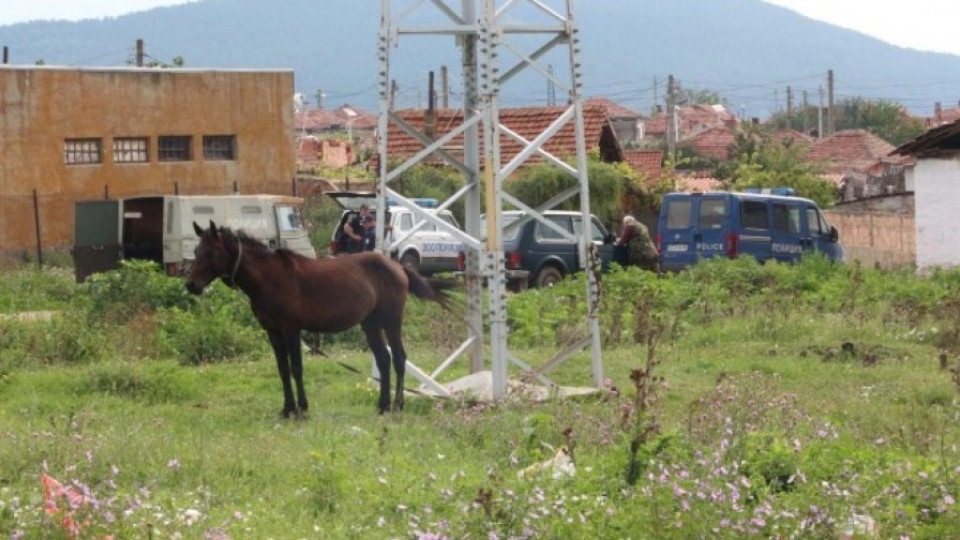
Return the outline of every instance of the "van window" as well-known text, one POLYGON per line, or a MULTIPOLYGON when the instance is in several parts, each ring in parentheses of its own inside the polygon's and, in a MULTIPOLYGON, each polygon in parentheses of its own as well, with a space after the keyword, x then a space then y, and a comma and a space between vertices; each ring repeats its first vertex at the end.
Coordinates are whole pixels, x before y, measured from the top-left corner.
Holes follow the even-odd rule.
POLYGON ((240 211, 244 214, 260 214, 262 211, 261 207, 257 206, 242 206, 240 211))
POLYGON ((765 230, 769 229, 769 219, 768 210, 766 202, 758 201, 748 201, 742 201, 741 208, 741 223, 744 228, 759 229, 765 230))
POLYGON ((215 209, 211 206, 193 206, 193 214, 213 214, 215 209))
POLYGON ((704 229, 721 229, 726 219, 726 204, 724 199, 717 199, 702 199, 699 210, 698 221, 699 228, 704 229))
POLYGON ((691 213, 692 201, 688 199, 682 199, 684 200, 669 201, 667 205, 667 211, 666 228, 671 229, 686 229, 691 227, 691 213))
POLYGON ((790 233, 800 233, 800 210, 797 206, 780 203, 773 203, 773 214, 774 218, 773 227, 775 231, 790 233))
POLYGON ((291 231, 303 229, 303 224, 299 209, 299 208, 291 206, 276 206, 276 212, 279 231, 291 231))
POLYGON ((172 200, 167 202, 167 211, 166 213, 168 221, 167 222, 167 233, 172 235, 174 220, 174 203, 172 200))
POLYGON ((829 228, 824 217, 818 209, 814 207, 807 207, 807 217, 808 225, 812 234, 825 235, 829 233, 829 228))

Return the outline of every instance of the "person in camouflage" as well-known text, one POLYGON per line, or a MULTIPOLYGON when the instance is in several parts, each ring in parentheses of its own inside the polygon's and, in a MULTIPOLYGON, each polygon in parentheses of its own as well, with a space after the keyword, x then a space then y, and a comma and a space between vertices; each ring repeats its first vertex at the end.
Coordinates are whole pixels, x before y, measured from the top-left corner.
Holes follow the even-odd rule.
POLYGON ((657 271, 659 263, 659 253, 649 234, 647 227, 642 223, 638 222, 633 216, 628 215, 623 218, 623 227, 616 243, 623 255, 620 262, 625 266, 634 265, 652 271, 657 271))

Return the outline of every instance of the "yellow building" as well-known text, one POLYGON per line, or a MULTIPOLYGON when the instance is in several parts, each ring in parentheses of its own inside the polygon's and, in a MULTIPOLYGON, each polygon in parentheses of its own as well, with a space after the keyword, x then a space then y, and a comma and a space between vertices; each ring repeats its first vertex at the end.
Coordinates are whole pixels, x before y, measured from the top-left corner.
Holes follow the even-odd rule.
POLYGON ((68 247, 73 241, 74 201, 147 195, 257 193, 291 194, 296 167, 295 149, 292 143, 294 77, 292 71, 278 71, 118 68, 76 68, 0 65, 0 254, 68 247))

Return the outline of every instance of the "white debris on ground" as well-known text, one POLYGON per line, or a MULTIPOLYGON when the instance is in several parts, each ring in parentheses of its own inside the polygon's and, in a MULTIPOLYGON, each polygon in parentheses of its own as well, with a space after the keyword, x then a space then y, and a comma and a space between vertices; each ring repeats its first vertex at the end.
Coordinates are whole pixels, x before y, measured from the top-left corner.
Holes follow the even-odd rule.
POLYGON ((531 465, 519 471, 517 475, 520 479, 531 477, 543 473, 549 473, 552 479, 557 480, 566 477, 572 477, 576 475, 576 467, 568 447, 564 445, 558 448, 554 456, 542 462, 531 465))
MULTIPOLYGON (((536 402, 545 401, 551 399, 590 395, 599 393, 600 389, 593 387, 570 387, 556 386, 550 387, 513 380, 509 380, 507 384, 507 396, 536 402)), ((481 371, 442 385, 454 400, 489 402, 493 401, 493 383, 491 371, 481 371)), ((432 397, 439 397, 438 393, 426 388, 419 389, 422 394, 432 397)))

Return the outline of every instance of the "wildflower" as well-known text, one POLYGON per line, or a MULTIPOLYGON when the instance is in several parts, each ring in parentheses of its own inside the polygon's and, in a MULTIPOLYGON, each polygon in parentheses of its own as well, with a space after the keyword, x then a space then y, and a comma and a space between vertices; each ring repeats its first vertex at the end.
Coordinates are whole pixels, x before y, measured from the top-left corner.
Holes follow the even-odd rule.
POLYGON ((189 508, 191 509, 184 510, 181 515, 181 519, 185 525, 190 526, 194 524, 199 521, 202 516, 201 512, 195 509, 189 508))
POLYGON ((173 470, 179 470, 181 466, 181 464, 179 460, 175 458, 170 460, 169 460, 167 464, 167 467, 173 470))
POLYGON ((382 516, 380 516, 377 521, 376 525, 378 526, 376 527, 382 528, 386 526, 386 519, 382 516))

